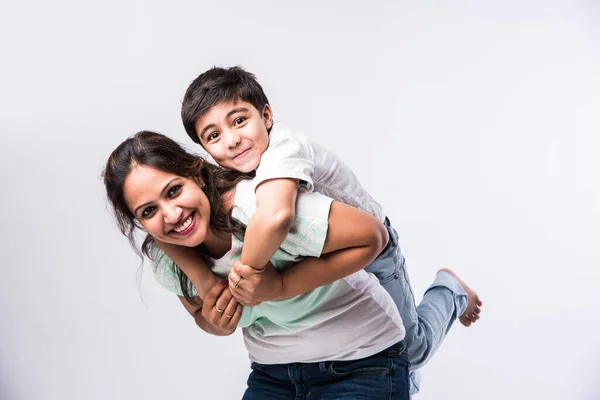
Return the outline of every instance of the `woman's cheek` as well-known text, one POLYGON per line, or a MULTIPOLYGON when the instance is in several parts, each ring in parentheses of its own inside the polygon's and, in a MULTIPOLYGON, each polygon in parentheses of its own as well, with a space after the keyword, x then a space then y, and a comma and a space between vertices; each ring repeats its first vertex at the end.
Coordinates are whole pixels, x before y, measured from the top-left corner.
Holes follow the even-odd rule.
POLYGON ((156 238, 161 236, 161 232, 159 229, 158 224, 154 221, 150 221, 145 224, 145 228, 148 233, 152 236, 156 238))

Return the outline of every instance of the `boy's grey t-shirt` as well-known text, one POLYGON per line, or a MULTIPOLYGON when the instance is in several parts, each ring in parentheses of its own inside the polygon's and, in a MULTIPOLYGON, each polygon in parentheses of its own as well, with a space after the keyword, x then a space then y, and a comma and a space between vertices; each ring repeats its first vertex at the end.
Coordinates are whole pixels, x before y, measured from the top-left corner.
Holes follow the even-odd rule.
POLYGON ((385 214, 381 205, 377 203, 360 183, 350 168, 346 165, 334 154, 325 148, 313 142, 303 134, 293 132, 289 129, 275 124, 272 129, 269 136, 269 147, 262 155, 260 164, 256 171, 256 177, 254 181, 257 186, 268 179, 287 178, 300 179, 302 190, 318 192, 341 202, 358 208, 373 215, 382 222, 385 220, 385 214))
MULTIPOLYGON (((273 364, 297 362, 313 362, 327 360, 349 360, 363 358, 381 351, 402 339, 405 331, 398 311, 391 298, 373 275, 362 270, 349 276, 296 297, 279 301, 264 302, 257 306, 245 308, 238 326, 243 328, 245 344, 251 360, 265 364, 273 364)), ((300 193, 297 200, 296 218, 288 236, 270 261, 279 269, 287 268, 307 256, 320 256, 327 234, 329 209, 333 200, 318 193, 300 193)), ((246 225, 256 206, 255 186, 253 181, 243 181, 237 185, 234 203, 233 215, 246 225)), ((181 296, 177 276, 169 259, 164 254, 155 268, 155 279, 170 291, 181 296)), ((232 248, 226 255, 217 260, 209 260, 212 271, 226 277, 233 260, 240 258, 242 243, 234 238, 232 248)))

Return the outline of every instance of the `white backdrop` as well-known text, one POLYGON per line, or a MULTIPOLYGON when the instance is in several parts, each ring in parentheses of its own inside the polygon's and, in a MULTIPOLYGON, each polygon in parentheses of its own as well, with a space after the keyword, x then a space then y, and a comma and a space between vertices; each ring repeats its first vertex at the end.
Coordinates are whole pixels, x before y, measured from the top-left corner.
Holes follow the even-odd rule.
POLYGON ((0 280, 0 399, 237 399, 242 395, 250 365, 239 333, 227 338, 212 338, 200 331, 175 298, 157 285, 145 267, 140 284, 135 283, 139 262, 110 218, 99 176, 105 159, 121 140, 141 129, 155 129, 197 149, 184 133, 179 117, 180 102, 187 84, 207 67, 240 65, 257 74, 273 106, 276 120, 303 132, 341 155, 384 207, 399 232, 415 291, 421 294, 440 266, 453 268, 480 293, 485 303, 481 321, 468 330, 457 324, 433 361, 426 367, 420 399, 599 399, 598 379, 600 246, 600 157, 600 7, 597 2, 516 1, 478 2, 389 2, 305 1, 289 6, 276 1, 115 1, 93 2, 36 0, 5 5, 0 16, 1 227, 2 273, 0 280))

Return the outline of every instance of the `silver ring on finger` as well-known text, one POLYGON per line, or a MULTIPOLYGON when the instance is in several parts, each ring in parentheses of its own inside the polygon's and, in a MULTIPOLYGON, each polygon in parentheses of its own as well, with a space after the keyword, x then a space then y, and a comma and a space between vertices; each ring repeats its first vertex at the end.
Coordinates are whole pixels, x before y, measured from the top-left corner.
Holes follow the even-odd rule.
POLYGON ((224 311, 224 310, 219 309, 215 304, 213 307, 218 313, 222 314, 224 311))

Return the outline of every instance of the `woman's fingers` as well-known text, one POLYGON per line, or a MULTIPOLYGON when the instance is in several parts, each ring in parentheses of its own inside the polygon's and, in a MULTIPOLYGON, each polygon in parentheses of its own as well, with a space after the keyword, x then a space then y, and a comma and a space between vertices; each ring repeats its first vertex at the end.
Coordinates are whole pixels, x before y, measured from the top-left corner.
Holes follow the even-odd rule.
MULTIPOLYGON (((233 317, 236 311, 238 303, 234 297, 232 296, 230 299, 228 304, 223 313, 223 316, 229 320, 233 317)), ((226 322, 229 323, 229 321, 226 322)))
POLYGON ((215 304, 219 296, 227 286, 227 282, 225 280, 221 280, 213 285, 213 286, 208 292, 205 296, 203 301, 204 307, 212 308, 215 304))
MULTIPOLYGON (((229 303, 232 298, 232 295, 230 290, 222 290, 222 291, 216 301, 214 307, 215 311, 219 314, 223 314, 224 311, 227 307, 229 303)), ((229 289, 226 286, 225 289, 229 289)))
POLYGON ((221 295, 227 287, 226 285, 226 281, 223 280, 216 283, 209 291, 206 295, 203 302, 202 312, 202 316, 210 323, 214 325, 219 316, 218 310, 224 310, 228 303, 221 299, 221 295), (217 305, 218 302, 220 302, 221 306, 217 305))
POLYGON ((236 306, 235 311, 233 315, 229 320, 229 324, 228 329, 232 330, 236 329, 239 322, 240 321, 243 310, 243 306, 240 304, 236 302, 236 306))

